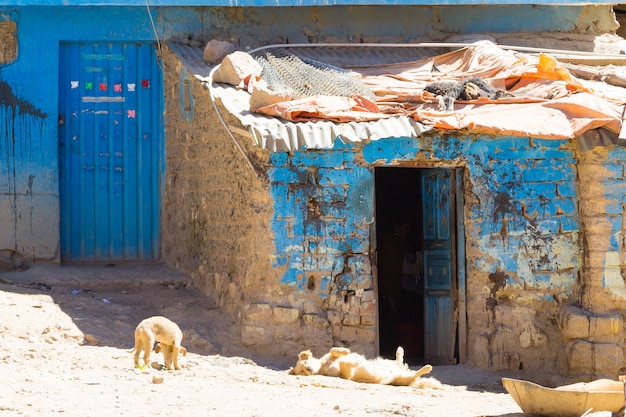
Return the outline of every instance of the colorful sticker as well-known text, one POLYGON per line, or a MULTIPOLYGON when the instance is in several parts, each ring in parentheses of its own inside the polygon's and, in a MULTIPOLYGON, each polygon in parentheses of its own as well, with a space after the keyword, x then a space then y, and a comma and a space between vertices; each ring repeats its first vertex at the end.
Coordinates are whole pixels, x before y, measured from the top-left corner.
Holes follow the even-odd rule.
POLYGON ((79 81, 71 81, 71 89, 75 89, 79 87, 79 81))
POLYGON ((86 82, 85 85, 85 89, 88 90, 93 90, 93 82, 86 82))
POLYGON ((105 83, 100 83, 99 86, 100 91, 106 91, 107 89, 107 84, 105 83))
POLYGON ((129 83, 128 85, 127 83, 127 88, 129 92, 134 92, 135 90, 136 84, 134 83, 129 83))
POLYGON ((127 113, 127 117, 130 118, 135 118, 136 116, 136 110, 128 110, 127 113))
POLYGON ((121 91, 122 93, 122 84, 114 84, 114 92, 120 93, 121 91))
POLYGON ((142 87, 145 88, 149 88, 150 86, 149 80, 142 80, 141 83, 142 87))

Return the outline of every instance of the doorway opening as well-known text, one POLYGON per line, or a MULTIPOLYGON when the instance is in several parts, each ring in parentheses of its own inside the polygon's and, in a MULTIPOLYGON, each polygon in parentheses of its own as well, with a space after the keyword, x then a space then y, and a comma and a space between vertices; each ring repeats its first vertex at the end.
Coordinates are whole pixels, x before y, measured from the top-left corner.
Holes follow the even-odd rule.
POLYGON ((464 260, 456 261, 465 254, 457 243, 464 241, 463 234, 462 216, 461 169, 453 168, 377 167, 375 171, 376 247, 376 267, 377 271, 379 348, 381 357, 394 358, 397 346, 402 346, 405 351, 405 359, 411 366, 423 363, 440 364, 459 363, 460 348, 465 338, 459 336, 465 331, 464 274, 459 272, 464 268, 464 260))

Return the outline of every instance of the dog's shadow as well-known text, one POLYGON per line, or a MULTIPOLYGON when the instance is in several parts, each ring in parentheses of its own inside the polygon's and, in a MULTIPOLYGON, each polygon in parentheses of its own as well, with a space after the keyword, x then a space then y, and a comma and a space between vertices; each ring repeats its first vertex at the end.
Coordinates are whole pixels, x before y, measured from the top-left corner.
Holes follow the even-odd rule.
POLYGON ((154 315, 163 315, 177 323, 183 331, 185 346, 192 352, 205 355, 219 353, 222 347, 233 343, 231 330, 236 320, 217 306, 215 302, 200 291, 191 287, 189 277, 162 264, 144 264, 142 265, 72 266, 46 265, 38 266, 22 271, 0 273, 0 291, 28 294, 42 294, 50 297, 54 302, 73 322, 85 336, 84 344, 130 349, 134 344, 134 329, 141 320, 154 315))

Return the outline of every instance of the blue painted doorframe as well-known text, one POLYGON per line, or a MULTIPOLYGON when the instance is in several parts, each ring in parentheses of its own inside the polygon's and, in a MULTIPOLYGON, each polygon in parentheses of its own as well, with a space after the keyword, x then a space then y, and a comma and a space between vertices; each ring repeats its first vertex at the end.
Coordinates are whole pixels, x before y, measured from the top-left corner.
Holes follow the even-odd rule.
POLYGON ((456 363, 455 355, 457 328, 456 305, 458 301, 457 291, 456 254, 456 219, 455 215, 456 205, 455 200, 456 192, 455 175, 451 169, 432 169, 426 171, 422 179, 423 226, 424 268, 424 341, 424 360, 428 363, 447 365, 456 363))
POLYGON ((134 261, 150 261, 159 259, 161 187, 164 170, 163 157, 164 151, 162 74, 152 43, 62 43, 60 47, 59 86, 59 148, 61 223, 61 261, 75 263, 134 261))

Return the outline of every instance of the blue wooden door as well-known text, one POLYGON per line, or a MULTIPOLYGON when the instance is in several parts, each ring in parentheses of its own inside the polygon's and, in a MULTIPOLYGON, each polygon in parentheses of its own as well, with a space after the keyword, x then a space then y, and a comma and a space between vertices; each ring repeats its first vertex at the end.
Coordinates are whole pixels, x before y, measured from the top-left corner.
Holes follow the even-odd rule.
POLYGON ((429 169, 424 171, 422 178, 423 238, 424 256, 423 260, 424 270, 424 353, 426 362, 434 364, 453 364, 455 360, 456 323, 455 312, 456 281, 455 236, 455 195, 452 169, 429 169))
POLYGON ((153 45, 148 43, 62 43, 60 47, 59 108, 59 154, 61 221, 61 262, 103 262, 156 260, 159 256, 160 201, 163 171, 163 145, 162 76, 153 45))

